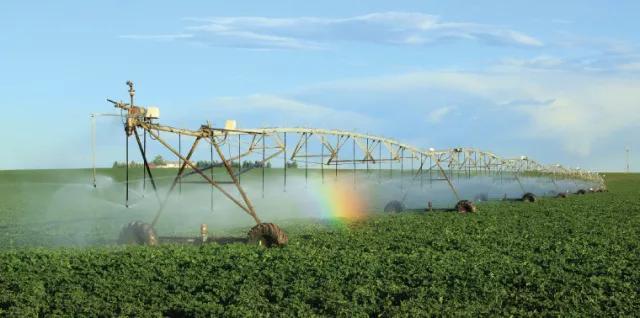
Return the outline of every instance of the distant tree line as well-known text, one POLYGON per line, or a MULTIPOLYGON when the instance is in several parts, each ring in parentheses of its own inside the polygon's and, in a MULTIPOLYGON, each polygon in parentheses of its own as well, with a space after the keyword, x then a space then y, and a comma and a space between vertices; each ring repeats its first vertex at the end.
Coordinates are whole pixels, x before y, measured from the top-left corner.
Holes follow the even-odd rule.
POLYGON ((295 161, 290 161, 292 162, 287 162, 287 165, 286 163, 287 168, 296 169, 298 168, 298 163, 295 161))
MULTIPOLYGON (((129 167, 132 168, 141 168, 145 165, 143 163, 139 163, 134 161, 132 161, 129 163, 129 167)), ((112 166, 112 168, 123 168, 127 166, 125 162, 123 162, 115 161, 112 166)))
MULTIPOLYGON (((154 157, 154 159, 149 163, 158 166, 163 166, 167 163, 161 155, 158 155, 154 157)), ((142 162, 138 162, 132 161, 128 164, 130 168, 140 168, 144 167, 144 163, 142 162)), ((112 168, 123 168, 127 166, 125 162, 123 162, 115 161, 112 166, 112 168)))
POLYGON ((152 162, 153 164, 157 166, 161 166, 166 165, 166 160, 160 155, 156 155, 158 156, 155 156, 152 162))

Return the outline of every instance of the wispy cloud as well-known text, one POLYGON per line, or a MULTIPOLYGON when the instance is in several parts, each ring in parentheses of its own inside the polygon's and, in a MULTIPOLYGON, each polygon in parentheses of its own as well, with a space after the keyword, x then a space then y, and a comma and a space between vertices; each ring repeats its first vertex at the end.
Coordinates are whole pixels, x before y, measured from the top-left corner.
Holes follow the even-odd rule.
POLYGON ((499 65, 503 67, 526 68, 537 68, 546 69, 555 68, 566 65, 567 61, 563 59, 547 55, 539 56, 527 59, 523 59, 509 58, 503 60, 499 65))
POLYGON ((443 107, 437 108, 431 111, 427 116, 427 121, 431 123, 438 123, 442 121, 445 117, 453 111, 455 110, 455 107, 450 106, 447 106, 443 107))
POLYGON ((638 61, 634 62, 624 63, 619 65, 619 69, 625 71, 640 72, 640 61, 638 61))
MULTIPOLYGON (((410 95, 413 99, 432 98, 446 96, 445 100, 464 96, 467 101, 465 108, 460 111, 470 115, 473 111, 472 107, 482 107, 482 111, 496 110, 504 123, 515 122, 524 116, 526 120, 520 125, 499 128, 502 133, 523 135, 534 140, 545 140, 562 144, 568 153, 584 156, 591 154, 593 144, 610 137, 622 130, 640 126, 640 110, 638 104, 640 100, 640 80, 623 74, 608 74, 570 71, 566 70, 523 70, 518 71, 482 72, 417 72, 388 76, 352 79, 316 85, 308 90, 323 91, 327 94, 375 95, 376 99, 392 100, 397 99, 407 100, 410 95)), ((451 111, 446 108, 433 110, 428 118, 435 121, 441 120, 451 111)))
POLYGON ((640 70, 636 65, 640 64, 640 55, 636 43, 617 39, 581 36, 565 32, 559 32, 554 40, 550 40, 543 53, 536 56, 509 58, 505 58, 491 66, 496 70, 505 71, 530 70, 588 72, 613 73, 626 72, 636 72, 640 70))
POLYGON ((508 107, 524 107, 547 106, 555 102, 555 100, 553 99, 544 100, 530 99, 521 99, 517 100, 511 100, 500 103, 497 105, 508 107))
POLYGON ((567 25, 574 24, 574 22, 573 20, 558 18, 554 18, 556 19, 552 19, 551 22, 556 24, 567 25))
POLYGON ((628 72, 636 72, 640 71, 640 55, 632 53, 626 54, 621 54, 605 53, 604 52, 586 56, 569 58, 562 58, 546 55, 529 58, 510 58, 504 59, 492 67, 496 70, 508 71, 525 70, 563 71, 611 73, 628 72))
POLYGON ((210 104, 220 116, 238 116, 246 120, 258 120, 260 121, 246 124, 265 127, 270 126, 302 126, 332 129, 348 129, 357 124, 361 128, 373 127, 377 121, 363 113, 338 109, 306 102, 291 98, 273 95, 257 94, 248 96, 221 97, 213 100, 210 104))
MULTIPOLYGON (((252 17, 234 17, 190 18, 185 20, 195 24, 185 28, 179 34, 191 39, 217 46, 271 49, 320 49, 330 47, 337 42, 356 42, 404 46, 426 46, 445 41, 461 40, 478 42, 490 45, 526 47, 540 47, 544 44, 534 37, 505 27, 477 23, 444 21, 437 16, 414 12, 384 12, 343 18, 306 17, 286 18, 252 17)), ((123 35, 123 38, 159 40, 167 36, 145 35, 123 35)))
POLYGON ((553 45, 567 49, 574 49, 591 50, 608 54, 628 54, 637 50, 636 45, 630 42, 618 39, 606 37, 607 38, 600 37, 580 35, 567 32, 558 32, 558 38, 554 41, 553 45))
POLYGON ((129 39, 147 40, 166 41, 172 41, 182 39, 189 39, 195 36, 192 34, 178 33, 180 34, 169 34, 147 35, 137 35, 133 34, 127 35, 123 35, 119 36, 120 38, 129 39))

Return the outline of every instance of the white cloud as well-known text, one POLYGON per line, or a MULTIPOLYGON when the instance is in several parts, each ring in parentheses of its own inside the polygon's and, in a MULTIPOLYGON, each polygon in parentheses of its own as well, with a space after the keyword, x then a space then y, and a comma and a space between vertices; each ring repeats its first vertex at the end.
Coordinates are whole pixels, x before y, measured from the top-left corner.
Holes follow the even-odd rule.
POLYGON ((442 121, 446 115, 450 114, 455 108, 456 107, 446 106, 445 107, 441 107, 433 110, 427 116, 427 121, 431 123, 438 123, 442 121))
MULTIPOLYGON (((301 126, 332 129, 350 129, 354 127, 364 129, 374 126, 376 121, 368 116, 357 112, 341 110, 304 102, 297 100, 278 96, 257 94, 243 97, 224 97, 213 99, 212 105, 218 113, 229 116, 239 116, 245 120, 257 119, 261 121, 251 124, 265 127, 270 126, 301 126)), ((239 125, 243 125, 241 120, 239 125)))
MULTIPOLYGON (((334 42, 361 42, 388 45, 423 46, 446 40, 470 40, 492 45, 500 45, 526 47, 539 47, 544 45, 541 41, 529 35, 502 27, 475 23, 443 21, 437 16, 414 12, 383 12, 344 18, 300 17, 294 18, 244 17, 216 17, 205 19, 186 19, 195 25, 186 28, 181 34, 189 35, 195 40, 217 46, 272 49, 324 49, 334 42)), ((126 35, 121 37, 136 39, 158 39, 153 35, 126 35)))
POLYGON ((519 100, 510 100, 499 103, 497 104, 501 106, 512 107, 516 107, 523 106, 521 107, 542 106, 546 106, 551 104, 555 102, 555 100, 553 99, 544 100, 528 99, 521 99, 519 100))
POLYGON ((552 23, 566 25, 573 24, 574 22, 573 20, 557 18, 551 20, 552 23))
MULTIPOLYGON (((501 110, 501 118, 507 121, 518 116, 525 116, 528 120, 527 126, 516 127, 518 133, 524 132, 530 138, 540 140, 549 140, 561 143, 568 152, 583 156, 591 154, 593 144, 631 127, 639 127, 640 115, 640 79, 629 75, 580 72, 561 70, 539 70, 533 71, 524 69, 512 72, 418 72, 389 76, 353 79, 321 84, 307 89, 323 91, 328 94, 343 92, 354 94, 370 94, 398 96, 413 96, 429 90, 432 95, 446 90, 453 95, 465 95, 501 110)), ((432 112, 433 119, 437 120, 449 113, 448 109, 439 109, 432 112)))
POLYGON ((543 55, 528 59, 519 59, 509 58, 504 60, 500 65, 501 67, 524 68, 542 68, 544 69, 555 68, 563 66, 567 63, 564 59, 551 56, 543 55))
POLYGON ((640 71, 640 55, 632 53, 619 54, 615 53, 599 52, 601 53, 586 56, 570 58, 560 58, 547 55, 543 55, 531 58, 508 58, 493 66, 493 70, 500 71, 513 72, 522 70, 529 71, 539 70, 548 71, 563 71, 584 72, 605 73, 628 72, 636 72, 640 71))
POLYGON ((640 72, 640 62, 629 62, 631 63, 626 63, 619 65, 619 69, 624 71, 639 72, 640 72))
POLYGON ((632 42, 609 37, 601 37, 580 35, 569 32, 562 31, 557 33, 557 38, 549 45, 564 49, 578 49, 582 51, 591 51, 606 55, 614 55, 614 56, 630 54, 637 51, 637 45, 632 42))
POLYGON ((182 39, 186 39, 193 38, 193 34, 190 34, 181 33, 177 34, 170 34, 148 35, 137 35, 133 34, 127 35, 123 35, 119 36, 120 38, 129 39, 155 40, 156 41, 172 41, 182 39))

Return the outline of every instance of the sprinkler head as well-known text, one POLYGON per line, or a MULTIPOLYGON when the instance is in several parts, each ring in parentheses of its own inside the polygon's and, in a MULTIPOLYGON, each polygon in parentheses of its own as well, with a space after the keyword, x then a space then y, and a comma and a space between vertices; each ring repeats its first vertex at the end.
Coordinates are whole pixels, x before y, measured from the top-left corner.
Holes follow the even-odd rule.
POLYGON ((208 228, 207 224, 201 224, 200 229, 201 235, 201 239, 202 243, 205 243, 208 239, 208 228))

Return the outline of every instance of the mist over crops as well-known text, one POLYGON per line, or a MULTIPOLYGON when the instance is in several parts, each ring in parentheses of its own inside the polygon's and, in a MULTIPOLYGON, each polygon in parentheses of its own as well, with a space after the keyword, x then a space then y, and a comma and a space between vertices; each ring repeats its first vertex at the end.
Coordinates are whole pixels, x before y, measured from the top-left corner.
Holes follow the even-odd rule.
MULTIPOLYGON (((154 170, 158 187, 158 198, 154 193, 148 179, 144 191, 141 171, 132 171, 129 208, 124 207, 125 187, 122 169, 99 169, 94 189, 89 170, 51 170, 4 172, 0 186, 3 190, 2 226, 5 236, 2 246, 80 246, 114 244, 122 227, 131 221, 138 220, 151 223, 175 176, 174 170, 154 170)), ((430 200, 435 208, 451 208, 457 200, 446 182, 439 180, 429 180, 428 175, 417 177, 406 173, 402 179, 397 171, 356 171, 356 176, 350 171, 326 172, 323 179, 319 171, 309 170, 306 177, 303 169, 291 169, 287 171, 286 186, 282 169, 267 169, 263 190, 261 171, 257 169, 241 177, 241 183, 251 200, 260 219, 264 222, 276 222, 280 224, 304 220, 331 228, 346 219, 367 217, 381 212, 389 201, 396 200, 402 201, 408 209, 424 211, 430 200)), ((199 176, 189 176, 174 191, 167 202, 167 206, 155 227, 160 236, 196 236, 202 223, 208 224, 212 235, 229 235, 241 237, 255 224, 251 217, 219 192, 205 184, 194 184, 189 182, 200 180, 199 176)), ((453 176, 452 180, 462 199, 487 198, 491 200, 521 198, 522 190, 512 175, 497 176, 453 176)), ((574 192, 589 185, 559 179, 554 185, 548 178, 520 177, 522 189, 540 196, 553 194, 559 190, 574 192)), ((240 198, 234 185, 223 185, 235 197, 240 198)), ((216 179, 223 180, 224 174, 217 170, 216 179)))

